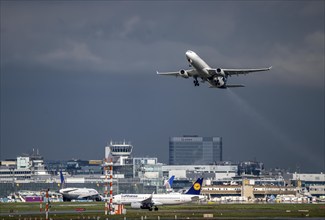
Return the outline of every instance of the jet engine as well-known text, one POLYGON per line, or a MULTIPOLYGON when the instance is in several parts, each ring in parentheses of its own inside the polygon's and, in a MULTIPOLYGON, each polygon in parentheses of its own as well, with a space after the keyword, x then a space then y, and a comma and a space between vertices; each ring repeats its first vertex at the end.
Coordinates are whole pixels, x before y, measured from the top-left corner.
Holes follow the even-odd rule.
POLYGON ((93 198, 93 200, 98 201, 102 201, 102 199, 99 195, 95 195, 93 198))
POLYGON ((219 75, 223 75, 224 77, 225 74, 223 70, 224 69, 218 68, 217 67, 216 71, 218 74, 219 75))
POLYGON ((131 204, 131 208, 139 209, 142 208, 142 204, 138 202, 134 202, 132 203, 131 204))
POLYGON ((214 85, 217 87, 224 87, 226 83, 226 78, 224 77, 218 76, 214 76, 212 80, 214 85))
POLYGON ((152 206, 149 202, 149 204, 143 203, 143 204, 139 202, 135 202, 131 203, 131 208, 138 209, 147 209, 152 210, 152 206))
POLYGON ((179 71, 180 75, 184 78, 189 78, 189 76, 187 72, 188 71, 186 71, 182 69, 182 70, 179 71))

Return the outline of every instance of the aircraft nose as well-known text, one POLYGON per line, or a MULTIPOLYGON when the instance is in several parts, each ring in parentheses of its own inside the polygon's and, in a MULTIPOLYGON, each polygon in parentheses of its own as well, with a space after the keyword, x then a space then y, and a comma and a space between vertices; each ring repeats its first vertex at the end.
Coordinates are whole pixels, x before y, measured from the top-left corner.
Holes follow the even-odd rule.
POLYGON ((194 52, 190 50, 187 50, 185 54, 186 54, 187 57, 194 52))
POLYGON ((185 53, 185 54, 188 61, 188 62, 192 63, 192 59, 193 51, 189 50, 185 53))

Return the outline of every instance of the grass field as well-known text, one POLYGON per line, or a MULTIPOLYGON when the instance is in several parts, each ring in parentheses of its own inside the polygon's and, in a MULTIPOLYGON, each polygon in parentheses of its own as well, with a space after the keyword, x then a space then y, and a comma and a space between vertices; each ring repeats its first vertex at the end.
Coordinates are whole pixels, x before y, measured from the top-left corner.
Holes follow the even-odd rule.
MULTIPOLYGON (((59 219, 143 219, 203 219, 204 214, 212 214, 214 219, 225 218, 241 218, 245 219, 258 218, 290 218, 295 217, 299 218, 303 217, 307 217, 311 218, 316 217, 325 219, 325 204, 199 204, 191 204, 175 206, 163 206, 159 207, 159 211, 153 211, 132 209, 126 205, 127 212, 126 215, 105 216, 104 211, 104 203, 100 202, 84 203, 52 203, 51 205, 49 217, 54 220, 59 219), (76 211, 76 210, 84 209, 84 211, 76 211)), ((0 219, 29 219, 45 219, 45 212, 40 213, 40 208, 38 203, 0 203, 0 219)), ((43 203, 43 210, 45 206, 43 203)))

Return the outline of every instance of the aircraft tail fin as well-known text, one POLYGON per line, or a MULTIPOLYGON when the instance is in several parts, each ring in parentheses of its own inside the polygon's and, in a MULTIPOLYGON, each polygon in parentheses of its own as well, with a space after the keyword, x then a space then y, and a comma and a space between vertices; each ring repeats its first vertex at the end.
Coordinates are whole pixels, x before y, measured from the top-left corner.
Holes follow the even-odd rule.
POLYGON ((175 175, 171 176, 168 182, 169 183, 169 187, 172 188, 172 186, 175 176, 173 176, 175 175))
POLYGON ((64 188, 64 184, 65 182, 64 177, 61 169, 60 171, 60 175, 61 185, 61 189, 64 188))
POLYGON ((194 184, 192 186, 185 194, 196 195, 200 195, 201 190, 203 181, 203 178, 198 178, 194 184))
POLYGON ((167 180, 165 184, 164 184, 167 189, 173 188, 172 187, 173 181, 175 177, 174 175, 172 176, 168 179, 168 182, 167 180))

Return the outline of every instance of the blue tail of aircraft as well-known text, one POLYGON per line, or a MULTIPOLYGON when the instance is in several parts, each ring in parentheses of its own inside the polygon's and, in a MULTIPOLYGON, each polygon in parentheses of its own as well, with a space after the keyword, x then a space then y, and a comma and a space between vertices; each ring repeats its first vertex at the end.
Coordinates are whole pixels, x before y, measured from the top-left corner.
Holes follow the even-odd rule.
POLYGON ((61 169, 60 171, 60 176, 61 184, 61 188, 65 187, 64 186, 64 181, 65 183, 64 178, 62 171, 61 169))
POLYGON ((200 195, 201 190, 203 181, 203 178, 198 178, 194 184, 192 186, 185 194, 196 195, 200 195))
POLYGON ((167 183, 167 186, 170 188, 172 188, 172 186, 175 176, 174 175, 170 177, 167 183))

